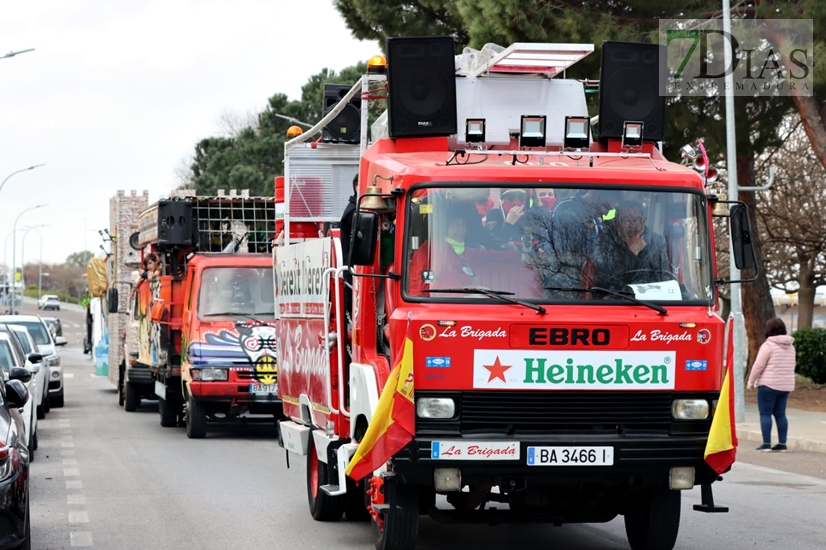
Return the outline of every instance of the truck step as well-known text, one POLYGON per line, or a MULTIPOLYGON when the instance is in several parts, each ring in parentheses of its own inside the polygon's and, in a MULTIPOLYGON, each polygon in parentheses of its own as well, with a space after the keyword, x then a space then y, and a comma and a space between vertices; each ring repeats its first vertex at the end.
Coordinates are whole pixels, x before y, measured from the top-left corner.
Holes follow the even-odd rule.
POLYGON ((346 494, 346 490, 341 490, 339 485, 326 484, 320 487, 321 491, 331 496, 336 496, 346 494))

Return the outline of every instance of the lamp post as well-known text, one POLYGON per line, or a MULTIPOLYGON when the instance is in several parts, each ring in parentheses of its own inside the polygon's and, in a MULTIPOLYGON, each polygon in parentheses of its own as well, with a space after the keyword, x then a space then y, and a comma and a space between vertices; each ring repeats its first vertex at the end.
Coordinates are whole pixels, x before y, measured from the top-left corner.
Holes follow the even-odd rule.
MULTIPOLYGON (((16 312, 16 287, 15 283, 16 275, 16 235, 13 239, 12 260, 12 290, 13 288, 12 297, 11 312, 14 316, 16 312)), ((15 220, 13 228, 13 233, 16 233, 17 229, 17 223, 22 215, 27 212, 32 210, 46 206, 46 204, 40 204, 26 209, 21 212, 20 213, 15 220)))
POLYGON ((39 165, 35 165, 22 169, 13 172, 7 176, 5 178, 0 185, 0 192, 8 179, 9 179, 16 174, 34 169, 46 165, 44 164, 37 164, 39 165))
POLYGON ((2 56, 0 56, 0 59, 8 58, 13 57, 19 54, 30 52, 36 50, 33 48, 29 48, 31 49, 27 49, 18 51, 11 51, 8 53, 2 56))
MULTIPOLYGON (((44 227, 48 224, 41 224, 36 226, 32 226, 26 229, 21 240, 21 266, 22 280, 25 293, 25 240, 30 230, 36 230, 40 238, 40 250, 39 273, 42 273, 42 250, 43 238, 41 233, 38 228, 40 227, 44 227)), ((40 289, 38 292, 38 301, 40 298, 40 289)), ((39 275, 38 279, 43 278, 39 275)))

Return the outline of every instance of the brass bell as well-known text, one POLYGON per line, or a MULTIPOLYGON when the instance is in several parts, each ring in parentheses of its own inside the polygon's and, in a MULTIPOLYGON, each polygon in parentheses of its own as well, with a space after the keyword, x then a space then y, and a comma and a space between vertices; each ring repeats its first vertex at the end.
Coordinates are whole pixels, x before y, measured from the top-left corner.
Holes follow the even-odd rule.
POLYGON ((719 201, 724 201, 727 200, 727 195, 722 193, 718 195, 718 201, 715 203, 712 212, 712 216, 719 217, 724 217, 729 216, 729 212, 728 205, 724 203, 719 201))
POLYGON ((372 195, 365 198, 360 207, 365 210, 370 210, 379 211, 388 210, 389 208, 384 198, 376 195, 382 194, 381 188, 377 186, 367 186, 365 194, 372 195))

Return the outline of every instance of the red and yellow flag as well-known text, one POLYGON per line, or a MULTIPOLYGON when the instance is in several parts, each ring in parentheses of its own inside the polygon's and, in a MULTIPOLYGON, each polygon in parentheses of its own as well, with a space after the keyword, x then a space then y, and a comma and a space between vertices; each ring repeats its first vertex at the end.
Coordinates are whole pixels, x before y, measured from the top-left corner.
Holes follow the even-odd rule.
POLYGON ((392 370, 384 387, 368 428, 346 470, 346 474, 356 480, 360 480, 380 467, 391 457, 411 441, 415 433, 415 414, 413 372, 413 345, 410 319, 408 320, 407 329, 402 351, 398 361, 392 370))
POLYGON ((716 473, 721 474, 734 463, 738 443, 734 418, 734 386, 732 380, 732 373, 734 362, 734 319, 732 315, 728 323, 728 344, 726 358, 726 371, 718 402, 711 426, 704 455, 705 460, 716 473))

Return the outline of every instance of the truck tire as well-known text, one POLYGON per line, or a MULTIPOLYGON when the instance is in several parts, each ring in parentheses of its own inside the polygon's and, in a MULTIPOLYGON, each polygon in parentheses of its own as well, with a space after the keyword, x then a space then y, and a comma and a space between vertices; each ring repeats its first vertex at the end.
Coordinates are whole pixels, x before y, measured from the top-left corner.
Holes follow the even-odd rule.
POLYGON ((177 426, 177 409, 167 400, 162 398, 158 398, 158 408, 160 416, 160 425, 163 427, 173 427, 177 426))
POLYGON ((118 405, 122 407, 125 405, 125 381, 124 383, 125 375, 125 365, 122 363, 119 367, 119 376, 117 388, 118 396, 118 405))
POLYGON ((420 515, 419 504, 419 490, 417 486, 397 484, 385 495, 386 501, 389 506, 385 513, 374 515, 372 523, 375 540, 376 550, 411 550, 415 548, 418 536, 420 515))
POLYGON ((207 421, 205 409, 197 402, 191 394, 187 397, 186 424, 186 429, 187 437, 191 439, 199 439, 206 437, 206 423, 207 421))
POLYGON ((627 537, 632 550, 671 550, 675 545, 679 529, 681 506, 681 492, 671 490, 667 488, 657 488, 651 490, 642 496, 625 515, 624 519, 627 537))
POLYGON ((339 521, 343 515, 346 501, 346 495, 332 496, 321 490, 321 486, 328 483, 327 465, 321 462, 318 458, 313 439, 311 434, 308 449, 307 462, 306 466, 308 502, 312 517, 318 521, 339 521))
POLYGON ((347 521, 362 522, 370 519, 370 515, 368 510, 369 502, 369 497, 366 496, 365 492, 366 478, 356 482, 347 476, 347 491, 344 511, 347 521))
POLYGON ((125 393, 124 405, 125 411, 130 412, 136 411, 141 402, 140 392, 135 384, 126 381, 124 393, 125 393))

